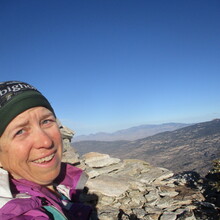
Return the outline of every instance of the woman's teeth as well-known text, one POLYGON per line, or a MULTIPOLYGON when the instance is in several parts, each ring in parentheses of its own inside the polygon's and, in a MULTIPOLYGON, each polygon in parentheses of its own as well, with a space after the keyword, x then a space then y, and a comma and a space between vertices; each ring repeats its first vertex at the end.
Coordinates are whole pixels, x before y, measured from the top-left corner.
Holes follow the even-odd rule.
POLYGON ((53 157, 54 157, 55 153, 52 154, 46 157, 33 161, 33 162, 38 163, 42 163, 50 161, 53 157))

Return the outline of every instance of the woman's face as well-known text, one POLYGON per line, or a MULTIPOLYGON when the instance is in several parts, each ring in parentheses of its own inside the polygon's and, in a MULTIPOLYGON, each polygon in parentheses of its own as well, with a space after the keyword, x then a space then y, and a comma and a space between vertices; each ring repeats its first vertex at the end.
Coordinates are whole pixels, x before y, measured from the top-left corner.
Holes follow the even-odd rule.
POLYGON ((55 118, 52 112, 46 108, 42 107, 35 107, 25 111, 12 120, 9 124, 0 138, 0 165, 12 175, 16 179, 24 179, 43 185, 48 185, 59 175, 62 156, 62 141, 60 131, 55 118))

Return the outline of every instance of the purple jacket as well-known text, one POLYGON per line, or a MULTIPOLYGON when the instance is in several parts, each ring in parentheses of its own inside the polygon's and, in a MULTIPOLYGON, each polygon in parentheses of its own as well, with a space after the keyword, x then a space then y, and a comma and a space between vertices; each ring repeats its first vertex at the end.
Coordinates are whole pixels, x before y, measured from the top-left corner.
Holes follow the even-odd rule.
POLYGON ((62 163, 60 175, 58 177, 53 183, 57 190, 62 194, 64 198, 60 199, 56 196, 47 188, 32 182, 22 179, 18 180, 10 179, 8 172, 0 168, 0 219, 9 220, 7 219, 20 220, 46 220, 51 219, 51 213, 45 209, 45 206, 51 208, 63 218, 59 217, 56 219, 81 220, 86 220, 90 218, 91 208, 82 204, 78 202, 79 194, 83 189, 88 177, 82 170, 73 166, 63 163, 62 163))

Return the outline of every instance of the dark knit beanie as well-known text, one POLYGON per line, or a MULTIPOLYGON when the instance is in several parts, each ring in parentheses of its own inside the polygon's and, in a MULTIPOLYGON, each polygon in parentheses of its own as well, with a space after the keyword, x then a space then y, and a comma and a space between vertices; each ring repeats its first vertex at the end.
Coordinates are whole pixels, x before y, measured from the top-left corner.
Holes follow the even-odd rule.
POLYGON ((34 107, 40 106, 44 107, 48 109, 55 115, 54 111, 49 102, 38 90, 31 85, 24 82, 16 81, 8 81, 0 83, 0 136, 1 136, 9 123, 18 115, 26 110, 31 108, 34 107))

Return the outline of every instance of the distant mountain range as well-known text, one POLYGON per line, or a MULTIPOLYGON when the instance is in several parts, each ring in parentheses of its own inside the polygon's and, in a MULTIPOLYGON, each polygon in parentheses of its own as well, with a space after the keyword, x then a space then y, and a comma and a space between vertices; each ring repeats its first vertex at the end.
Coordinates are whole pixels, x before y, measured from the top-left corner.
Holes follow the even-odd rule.
POLYGON ((123 159, 128 158, 139 159, 144 160, 155 166, 165 167, 175 172, 190 171, 195 171, 202 175, 206 175, 212 166, 212 160, 220 158, 220 119, 216 119, 211 121, 192 125, 172 131, 168 131, 160 133, 144 138, 132 141, 125 140, 121 141, 84 141, 74 142, 73 145, 80 155, 92 151, 110 154, 111 156, 123 159))
POLYGON ((77 136, 73 138, 73 142, 80 141, 90 140, 101 141, 108 141, 127 140, 135 140, 143 138, 150 136, 166 131, 171 131, 188 126, 191 124, 177 123, 164 123, 166 124, 152 125, 142 125, 121 130, 117 131, 113 133, 109 133, 101 132, 93 134, 87 135, 83 135, 77 136))

